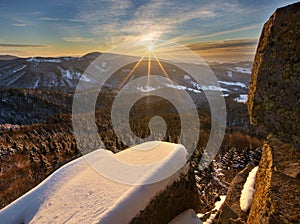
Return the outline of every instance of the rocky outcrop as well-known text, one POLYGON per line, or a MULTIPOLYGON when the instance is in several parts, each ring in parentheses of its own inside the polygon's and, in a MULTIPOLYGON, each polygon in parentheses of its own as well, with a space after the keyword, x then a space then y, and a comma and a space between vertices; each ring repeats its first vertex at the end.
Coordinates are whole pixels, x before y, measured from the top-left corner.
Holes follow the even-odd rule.
POLYGON ((255 184, 255 194, 251 209, 247 223, 300 223, 300 137, 299 133, 300 125, 300 20, 300 2, 278 9, 264 26, 260 39, 256 54, 252 72, 249 90, 249 106, 250 119, 254 124, 262 126, 273 136, 265 142, 255 184))
POLYGON ((300 43, 300 2, 291 5, 277 9, 264 26, 259 42, 253 66, 249 90, 249 95, 248 106, 250 115, 250 119, 253 124, 264 126, 267 131, 277 136, 283 141, 292 142, 298 149, 300 145, 300 138, 299 134, 300 126, 300 43))
POLYGON ((300 223, 300 137, 299 133, 300 127, 300 11, 300 2, 276 10, 264 26, 259 42, 253 66, 249 91, 248 107, 250 116, 251 123, 264 128, 269 135, 263 146, 262 155, 256 176, 254 197, 249 214, 240 212, 239 201, 241 187, 246 180, 239 174, 231 184, 230 190, 227 193, 227 198, 219 213, 218 220, 219 223, 275 224, 288 223, 300 223))
POLYGON ((241 192, 243 188, 248 176, 254 165, 250 164, 248 164, 245 168, 244 170, 237 174, 231 183, 227 193, 227 196, 225 201, 221 207, 215 219, 216 219, 216 223, 229 224, 233 223, 238 224, 245 223, 247 220, 247 214, 241 210, 240 205, 240 200, 241 192))
POLYGON ((300 2, 292 5, 276 10, 264 27, 261 35, 254 62, 249 90, 249 111, 251 120, 254 124, 263 126, 267 131, 280 139, 272 137, 265 142, 256 180, 255 189, 255 194, 251 209, 247 223, 300 223, 300 152, 299 154, 300 138, 299 132, 300 126, 300 27, 300 2))
POLYGON ((275 138, 271 138, 265 142, 258 172, 256 177, 255 194, 247 223, 252 224, 270 223, 274 224, 289 223, 300 223, 300 153, 295 151, 292 146, 285 144, 275 138))

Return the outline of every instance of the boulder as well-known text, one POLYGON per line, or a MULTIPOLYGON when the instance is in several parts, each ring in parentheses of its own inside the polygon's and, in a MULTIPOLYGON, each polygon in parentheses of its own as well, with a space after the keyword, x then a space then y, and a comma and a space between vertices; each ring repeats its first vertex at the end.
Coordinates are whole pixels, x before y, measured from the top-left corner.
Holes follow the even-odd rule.
POLYGON ((285 142, 290 142, 299 149, 300 143, 300 137, 299 133, 300 127, 300 38, 300 2, 278 9, 275 12, 265 24, 263 28, 257 49, 253 65, 249 89, 249 95, 248 106, 250 117, 250 122, 256 125, 262 125, 266 131, 275 135, 285 142))
POLYGON ((259 224, 300 223, 300 137, 299 133, 300 127, 300 11, 300 2, 278 9, 275 12, 265 24, 262 31, 253 65, 249 89, 248 106, 251 123, 265 129, 269 135, 263 146, 262 155, 256 176, 254 197, 249 214, 242 213, 238 205, 242 181, 240 173, 234 180, 230 189, 227 193, 227 198, 218 216, 218 223, 238 223, 259 224))

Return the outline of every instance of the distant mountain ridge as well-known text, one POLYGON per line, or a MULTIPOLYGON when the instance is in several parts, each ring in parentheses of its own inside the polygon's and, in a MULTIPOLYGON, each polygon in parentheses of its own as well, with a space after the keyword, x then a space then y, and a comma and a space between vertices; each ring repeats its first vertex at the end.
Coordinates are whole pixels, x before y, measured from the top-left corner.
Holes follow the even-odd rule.
POLYGON ((85 55, 81 57, 42 57, 20 58, 14 58, 0 61, 0 87, 3 88, 29 89, 52 88, 54 87, 59 88, 69 88, 73 89, 77 87, 76 86, 83 73, 85 68, 97 57, 102 53, 94 52, 85 55))
MULTIPOLYGON (((85 70, 95 59, 102 54, 99 52, 92 52, 80 57, 71 57, 67 56, 63 57, 40 57, 20 58, 9 55, 0 56, 0 88, 7 89, 7 88, 20 89, 60 89, 66 91, 75 89, 80 79, 82 79, 86 84, 87 88, 92 88, 97 84, 97 80, 84 75, 85 70)), ((248 86, 249 80, 249 75, 251 72, 251 62, 241 62, 239 63, 223 63, 225 64, 215 63, 211 64, 210 66, 220 81, 220 85, 232 92, 236 92, 237 88, 248 86), (244 84, 242 87, 240 83, 244 84), (238 83, 235 85, 234 82, 238 83)), ((168 71, 173 79, 175 76, 176 81, 180 81, 182 85, 189 87, 191 91, 200 89, 194 86, 189 79, 188 75, 184 76, 184 82, 181 82, 182 77, 177 77, 180 74, 170 66, 168 71)), ((121 76, 127 75, 132 67, 128 64, 121 72, 120 79, 122 78, 121 76)), ((133 73, 132 77, 139 75, 147 71, 145 68, 141 68, 138 72, 133 73)), ((97 65, 97 69, 103 70, 106 65, 103 62, 101 65, 97 65)), ((161 73, 158 69, 153 71, 154 74, 161 73)), ((121 80, 114 80, 117 83, 121 83, 121 80)), ((110 87, 115 88, 114 83, 110 87)), ((148 66, 145 62, 144 67, 148 66)))
POLYGON ((11 60, 19 58, 19 57, 11 55, 0 55, 0 60, 11 60))

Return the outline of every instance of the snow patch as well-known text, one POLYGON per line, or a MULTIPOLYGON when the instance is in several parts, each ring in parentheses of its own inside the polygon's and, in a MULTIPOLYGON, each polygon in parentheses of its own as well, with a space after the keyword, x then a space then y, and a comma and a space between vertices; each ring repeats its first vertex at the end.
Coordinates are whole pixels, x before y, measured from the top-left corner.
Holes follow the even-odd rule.
POLYGON ((248 94, 241 94, 240 96, 234 99, 234 101, 238 102, 239 103, 246 103, 248 99, 248 94))
POLYGON ((235 70, 240 73, 251 74, 251 69, 247 68, 245 68, 237 66, 236 68, 235 66, 235 70))
POLYGON ((55 58, 46 59, 44 58, 35 58, 33 57, 25 60, 28 62, 41 63, 45 62, 43 63, 61 63, 61 59, 55 58))
MULTIPOLYGON (((83 74, 80 79, 84 81, 85 82, 91 83, 93 81, 89 78, 84 74, 83 74)), ((81 74, 82 73, 78 73, 79 77, 81 74)))
POLYGON ((214 91, 220 91, 231 92, 229 90, 224 88, 211 85, 209 86, 202 86, 202 88, 201 86, 202 90, 207 91, 205 90, 214 91))
POLYGON ((156 90, 158 89, 151 86, 140 86, 142 87, 138 87, 136 88, 142 92, 151 92, 156 90))
POLYGON ((173 88, 178 90, 189 91, 197 93, 201 93, 201 91, 196 89, 190 88, 185 86, 172 84, 167 84, 165 85, 169 88, 173 88))
POLYGON ((184 80, 190 80, 190 76, 188 75, 184 75, 184 80))
MULTIPOLYGON (((215 207, 211 211, 215 213, 211 213, 210 217, 204 222, 202 223, 205 224, 212 224, 217 213, 220 208, 224 202, 226 198, 226 195, 221 195, 220 197, 220 201, 218 201, 215 203, 215 207)), ((205 216, 205 215, 209 213, 208 212, 204 214, 197 214, 198 217, 201 218, 205 216)))
POLYGON ((37 88, 39 84, 40 78, 39 76, 35 81, 32 87, 33 88, 37 88))
POLYGON ((80 57, 75 57, 69 56, 67 57, 60 57, 60 59, 67 61, 81 60, 83 59, 80 57))
POLYGON ((246 212, 250 209, 253 199, 255 191, 254 187, 255 185, 256 174, 258 169, 258 165, 257 167, 254 167, 249 174, 245 183, 243 189, 241 193, 240 202, 240 206, 242 211, 246 212))
POLYGON ((199 83, 195 82, 191 82, 192 85, 199 90, 208 91, 221 91, 230 92, 229 90, 224 88, 212 85, 204 86, 206 85, 201 86, 199 83))
POLYGON ((6 84, 8 86, 20 79, 26 72, 27 71, 23 71, 17 74, 14 74, 6 84))
POLYGON ((201 224, 201 221, 197 216, 194 210, 192 209, 188 209, 177 216, 172 220, 168 223, 171 224, 201 224))
POLYGON ((60 70, 60 71, 63 78, 72 79, 73 78, 70 71, 69 70, 65 70, 59 66, 56 67, 60 70))
POLYGON ((20 67, 13 70, 13 73, 15 73, 21 70, 22 70, 28 66, 26 65, 24 65, 20 67))
POLYGON ((217 81, 221 84, 222 84, 230 86, 240 86, 242 88, 248 88, 244 83, 238 82, 233 82, 221 81, 217 81))
POLYGON ((229 78, 230 77, 231 78, 233 76, 232 71, 228 71, 227 73, 229 78))

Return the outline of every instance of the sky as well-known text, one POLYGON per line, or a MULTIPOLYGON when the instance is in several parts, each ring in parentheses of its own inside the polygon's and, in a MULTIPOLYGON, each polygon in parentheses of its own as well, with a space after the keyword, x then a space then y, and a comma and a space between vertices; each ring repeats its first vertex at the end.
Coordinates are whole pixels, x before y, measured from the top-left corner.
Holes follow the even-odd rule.
POLYGON ((213 1, 209 0, 88 0, 84 1, 68 0, 53 0, 49 1, 33 0, 0 0, 0 55, 14 55, 23 57, 36 56, 80 56, 90 52, 107 52, 121 44, 131 41, 136 41, 147 38, 174 42, 188 47, 196 52, 207 61, 238 61, 253 60, 257 44, 263 25, 277 8, 296 2, 289 0, 217 0, 213 1))

